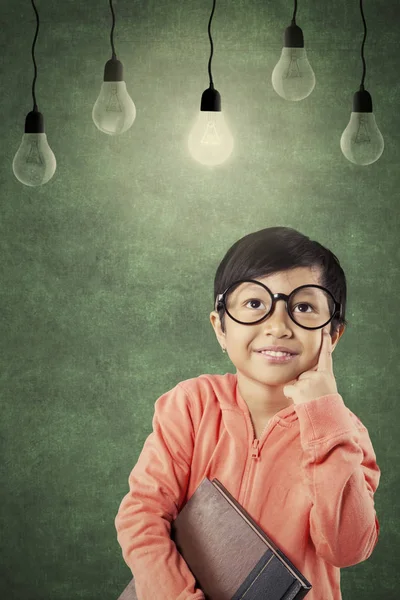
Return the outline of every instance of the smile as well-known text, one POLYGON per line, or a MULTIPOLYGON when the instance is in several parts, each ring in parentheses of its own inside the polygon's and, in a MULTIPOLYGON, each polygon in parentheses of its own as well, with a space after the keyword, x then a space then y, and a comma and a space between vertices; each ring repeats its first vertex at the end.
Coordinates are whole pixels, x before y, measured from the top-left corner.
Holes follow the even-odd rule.
POLYGON ((289 362, 297 356, 296 354, 292 354, 285 352, 263 351, 256 352, 266 358, 268 362, 273 363, 285 363, 289 362))

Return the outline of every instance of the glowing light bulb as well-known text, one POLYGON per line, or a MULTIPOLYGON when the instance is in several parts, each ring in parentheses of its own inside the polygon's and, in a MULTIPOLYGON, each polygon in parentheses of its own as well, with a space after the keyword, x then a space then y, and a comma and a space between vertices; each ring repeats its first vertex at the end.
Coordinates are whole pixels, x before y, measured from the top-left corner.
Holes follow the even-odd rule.
POLYGON ((44 131, 44 122, 43 115, 35 109, 27 114, 25 122, 25 130, 20 147, 14 157, 12 165, 13 171, 16 178, 25 185, 35 187, 47 183, 54 175, 56 168, 56 158, 47 141, 47 137, 44 131))
POLYGON ((117 135, 126 132, 132 125, 136 117, 136 109, 133 101, 127 91, 125 81, 123 81, 123 64, 114 57, 106 63, 104 71, 104 80, 101 87, 100 93, 94 105, 92 112, 92 118, 98 129, 104 133, 111 135, 117 135))
POLYGON ((212 87, 203 92, 202 96, 200 112, 190 133, 188 141, 188 148, 191 155, 195 160, 204 165, 209 166, 215 166, 221 164, 227 160, 233 151, 234 145, 234 141, 221 110, 221 100, 219 92, 212 87))
POLYGON ((308 60, 306 51, 304 47, 304 41, 302 29, 294 24, 285 29, 284 40, 284 46, 282 49, 281 56, 272 73, 272 85, 277 94, 283 98, 290 101, 298 101, 303 99, 310 95, 314 88, 316 82, 314 72, 308 60))
POLYGON ((372 110, 372 99, 369 93, 365 90, 363 86, 360 86, 360 91, 356 92, 353 98, 353 110, 351 113, 350 120, 341 137, 340 146, 343 154, 347 159, 355 164, 364 166, 372 163, 378 160, 382 154, 384 149, 384 139, 376 123, 375 117, 372 110))

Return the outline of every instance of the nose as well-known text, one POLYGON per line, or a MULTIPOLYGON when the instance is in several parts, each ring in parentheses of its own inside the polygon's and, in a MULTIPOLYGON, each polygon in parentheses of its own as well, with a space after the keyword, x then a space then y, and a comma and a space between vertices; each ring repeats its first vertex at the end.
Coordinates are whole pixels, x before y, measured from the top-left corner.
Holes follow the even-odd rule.
POLYGON ((265 333, 269 332, 274 334, 274 336, 279 337, 283 336, 285 334, 291 334, 290 324, 291 320, 287 312, 285 303, 282 299, 275 302, 273 309, 268 316, 262 323, 265 333))

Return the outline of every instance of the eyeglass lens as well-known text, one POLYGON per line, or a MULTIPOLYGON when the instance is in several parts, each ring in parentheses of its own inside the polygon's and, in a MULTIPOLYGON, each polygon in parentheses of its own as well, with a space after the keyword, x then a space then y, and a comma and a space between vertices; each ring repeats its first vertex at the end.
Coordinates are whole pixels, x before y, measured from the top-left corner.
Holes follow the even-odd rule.
MULTIPOLYGON (((272 303, 272 298, 266 289, 259 284, 248 282, 243 282, 229 292, 225 300, 228 313, 237 320, 243 323, 251 323, 260 320, 270 312, 272 303)), ((313 287, 304 287, 297 291, 290 299, 288 303, 288 309, 291 315, 297 324, 307 327, 316 327, 324 325, 330 319, 334 312, 334 302, 332 298, 328 293, 321 289, 313 287)))

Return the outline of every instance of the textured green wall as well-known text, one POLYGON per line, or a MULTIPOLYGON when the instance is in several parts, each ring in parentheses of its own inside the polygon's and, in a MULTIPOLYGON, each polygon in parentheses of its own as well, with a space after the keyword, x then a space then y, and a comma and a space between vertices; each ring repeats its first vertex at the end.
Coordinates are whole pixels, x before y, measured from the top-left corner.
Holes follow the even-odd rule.
POLYGON ((393 0, 363 3, 369 30, 365 50, 367 65, 366 89, 371 92, 377 122, 386 142, 381 160, 367 167, 357 167, 343 158, 338 141, 349 120, 353 93, 358 90, 362 73, 360 52, 363 30, 358 1, 300 2, 297 17, 317 81, 313 94, 298 104, 286 102, 273 91, 269 78, 281 52, 283 29, 291 23, 292 2, 218 0, 212 28, 214 43, 213 74, 236 145, 231 161, 212 170, 195 163, 187 153, 187 137, 208 79, 209 42, 207 28, 212 1, 116 1, 116 54, 124 64, 126 85, 138 111, 130 131, 114 139, 97 131, 90 114, 100 89, 105 62, 111 57, 109 38, 111 19, 107 0, 37 0, 41 23, 36 49, 38 72, 36 91, 39 109, 44 115, 48 140, 58 160, 54 179, 40 188, 26 188, 13 177, 12 161, 21 141, 26 113, 32 109, 31 87, 33 75, 31 47, 37 21, 29 1, 1 1, 0 276, 1 513, 0 550, 0 595, 8 600, 115 600, 131 577, 116 539, 114 518, 128 486, 128 476, 150 431, 155 400, 179 381, 205 373, 235 372, 233 366, 220 350, 209 322, 215 270, 227 248, 241 236, 266 226, 292 226, 329 247, 339 257, 348 278, 348 328, 334 355, 334 372, 345 403, 367 426, 383 476, 374 501, 382 529, 378 545, 368 562, 342 570, 343 600, 393 600, 398 597, 399 533, 399 307, 400 135, 398 27, 394 16, 399 4, 393 0))

